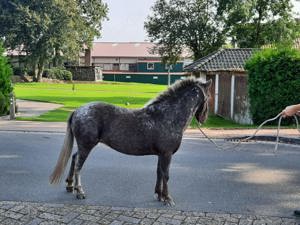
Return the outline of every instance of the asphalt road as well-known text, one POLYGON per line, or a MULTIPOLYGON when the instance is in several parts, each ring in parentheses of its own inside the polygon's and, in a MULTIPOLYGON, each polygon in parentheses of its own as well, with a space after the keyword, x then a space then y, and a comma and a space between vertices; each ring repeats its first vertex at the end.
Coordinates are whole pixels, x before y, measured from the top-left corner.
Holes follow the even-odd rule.
MULTIPOLYGON (((265 143, 245 143, 237 150, 218 151, 211 143, 201 139, 185 138, 180 149, 173 158, 170 171, 169 189, 176 203, 175 209, 208 212, 222 212, 241 213, 278 216, 291 216, 293 209, 300 209, 300 150, 298 146, 286 145, 280 145, 277 154, 273 154, 273 145, 265 143)), ((98 145, 90 155, 82 171, 82 180, 87 196, 87 200, 77 200, 74 195, 66 193, 63 183, 57 186, 48 185, 48 177, 56 162, 64 136, 60 134, 9 132, 0 132, 0 200, 6 200, 57 203, 84 204, 95 204, 124 207, 163 207, 161 203, 154 200, 153 195, 156 176, 156 157, 152 156, 137 157, 124 155, 114 151, 103 145, 98 145)))

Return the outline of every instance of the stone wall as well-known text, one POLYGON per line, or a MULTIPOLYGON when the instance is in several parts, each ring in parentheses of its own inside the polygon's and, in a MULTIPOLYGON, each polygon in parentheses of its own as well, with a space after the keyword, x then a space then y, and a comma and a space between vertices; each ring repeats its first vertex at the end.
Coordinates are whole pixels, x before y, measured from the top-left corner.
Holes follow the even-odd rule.
POLYGON ((97 81, 96 75, 95 72, 95 67, 93 66, 66 66, 66 69, 71 72, 73 76, 73 80, 82 81, 97 81))

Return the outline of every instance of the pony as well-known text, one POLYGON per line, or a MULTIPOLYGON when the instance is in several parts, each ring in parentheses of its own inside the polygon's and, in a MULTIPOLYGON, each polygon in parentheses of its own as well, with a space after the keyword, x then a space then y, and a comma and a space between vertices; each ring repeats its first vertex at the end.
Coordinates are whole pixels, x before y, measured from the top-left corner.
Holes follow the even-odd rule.
POLYGON ((177 81, 165 91, 158 95, 155 99, 151 100, 143 107, 139 109, 129 109, 102 102, 92 102, 78 108, 71 114, 68 120, 66 133, 61 151, 56 165, 53 172, 50 177, 50 183, 54 184, 60 182, 62 176, 72 152, 74 136, 78 146, 77 152, 73 154, 71 163, 68 175, 66 179, 66 188, 67 192, 75 192, 78 199, 82 199, 86 198, 81 182, 80 172, 84 163, 92 149, 100 142, 121 153, 138 156, 145 155, 158 155, 157 170, 157 176, 155 188, 155 194, 158 200, 166 204, 171 206, 175 204, 168 190, 169 171, 172 155, 177 151, 180 146, 184 132, 194 116, 199 123, 203 123, 207 118, 208 112, 208 102, 211 80, 204 82, 195 78, 188 78, 183 80, 177 81), (74 177, 75 181, 73 186, 74 177))

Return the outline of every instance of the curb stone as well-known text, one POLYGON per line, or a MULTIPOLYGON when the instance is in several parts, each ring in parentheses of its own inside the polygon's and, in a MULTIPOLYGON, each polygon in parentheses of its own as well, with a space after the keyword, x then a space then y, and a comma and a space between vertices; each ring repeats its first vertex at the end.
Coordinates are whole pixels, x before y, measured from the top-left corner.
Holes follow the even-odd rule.
MULTIPOLYGON (((287 144, 300 145, 300 139, 298 138, 288 137, 284 137, 278 136, 278 142, 281 143, 287 144)), ((277 138, 276 136, 256 136, 250 139, 246 142, 257 141, 276 142, 277 138)), ((225 138, 226 141, 230 141, 234 142, 235 141, 239 141, 247 138, 250 136, 238 136, 240 137, 235 137, 225 138)))

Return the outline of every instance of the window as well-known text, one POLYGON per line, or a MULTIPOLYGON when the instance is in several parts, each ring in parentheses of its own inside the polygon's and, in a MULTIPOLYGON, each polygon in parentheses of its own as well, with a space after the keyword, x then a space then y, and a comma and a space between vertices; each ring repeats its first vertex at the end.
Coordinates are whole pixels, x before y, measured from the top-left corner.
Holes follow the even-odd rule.
POLYGON ((130 76, 126 76, 126 79, 130 79, 132 77, 130 76))
POLYGON ((147 63, 147 70, 154 70, 154 63, 147 63))
POLYGON ((120 65, 120 70, 127 71, 129 70, 129 64, 125 64, 123 63, 121 64, 120 65))
POLYGON ((103 70, 112 70, 112 64, 103 64, 103 70))
POLYGON ((113 64, 113 70, 115 71, 119 71, 120 69, 120 64, 113 64))
POLYGON ((96 66, 101 68, 101 70, 104 70, 104 64, 102 63, 94 63, 95 65, 96 66))
POLYGON ((153 76, 153 79, 158 79, 158 77, 157 76, 153 76))

